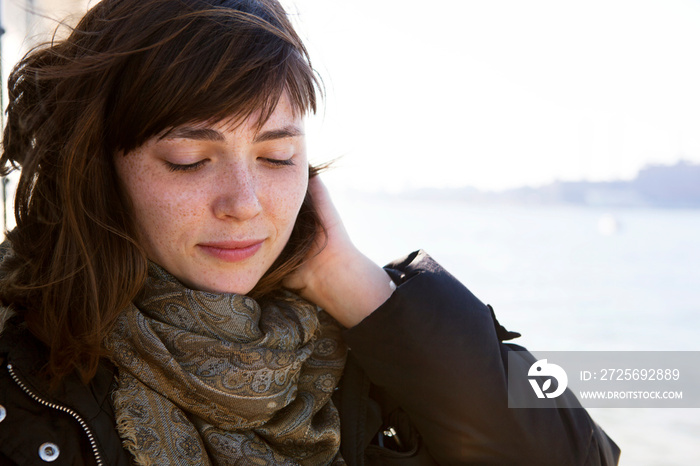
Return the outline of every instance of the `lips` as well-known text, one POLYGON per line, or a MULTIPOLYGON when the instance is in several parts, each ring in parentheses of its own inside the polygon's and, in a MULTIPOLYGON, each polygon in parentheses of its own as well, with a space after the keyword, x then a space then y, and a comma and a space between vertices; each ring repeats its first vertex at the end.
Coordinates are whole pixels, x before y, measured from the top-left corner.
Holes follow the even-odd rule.
POLYGON ((210 242, 197 244, 203 252, 220 260, 227 262, 239 262, 247 259, 255 255, 261 247, 265 239, 261 240, 228 241, 218 242, 210 242))

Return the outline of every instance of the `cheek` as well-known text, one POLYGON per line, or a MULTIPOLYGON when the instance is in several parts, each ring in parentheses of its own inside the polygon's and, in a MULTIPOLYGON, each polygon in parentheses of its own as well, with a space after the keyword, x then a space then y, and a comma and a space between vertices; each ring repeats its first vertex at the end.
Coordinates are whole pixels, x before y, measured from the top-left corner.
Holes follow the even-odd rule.
POLYGON ((152 181, 140 189, 141 196, 138 201, 134 202, 135 212, 135 217, 143 241, 158 248, 179 246, 196 231, 201 224, 201 211, 203 203, 203 196, 199 189, 188 190, 183 187, 175 188, 168 184, 164 185, 152 181))
POLYGON ((285 183, 271 186, 269 200, 270 204, 270 208, 276 220, 278 232, 287 235, 291 232, 306 194, 308 183, 308 177, 300 174, 291 181, 285 183))
POLYGON ((138 233, 141 246, 145 248, 150 259, 153 259, 153 251, 157 238, 154 232, 167 228, 167 224, 163 216, 156 215, 157 212, 166 212, 167 208, 164 201, 157 196, 155 194, 153 185, 134 178, 131 181, 126 191, 130 198, 132 220, 138 233))
POLYGON ((191 229, 191 225, 197 215, 195 207, 198 203, 199 190, 190 190, 164 182, 152 174, 150 168, 125 160, 118 168, 118 172, 123 190, 129 200, 133 221, 139 236, 140 243, 146 249, 149 256, 153 256, 155 250, 160 249, 159 244, 163 243, 170 244, 185 232, 191 229))

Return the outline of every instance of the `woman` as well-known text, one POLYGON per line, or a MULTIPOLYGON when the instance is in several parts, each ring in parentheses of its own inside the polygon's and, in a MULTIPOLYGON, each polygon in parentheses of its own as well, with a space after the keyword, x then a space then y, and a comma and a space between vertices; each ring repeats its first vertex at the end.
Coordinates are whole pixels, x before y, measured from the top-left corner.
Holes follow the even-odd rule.
POLYGON ((317 106, 317 82, 305 49, 276 0, 105 0, 93 7, 66 39, 31 51, 14 69, 9 80, 9 102, 2 163, 22 167, 15 209, 17 227, 7 234, 0 284, 4 329, 0 343, 0 464, 134 464, 615 464, 619 451, 582 409, 508 410, 504 372, 506 353, 520 348, 499 343, 515 336, 498 325, 491 311, 422 251, 382 269, 354 248, 305 153, 303 117, 317 106))

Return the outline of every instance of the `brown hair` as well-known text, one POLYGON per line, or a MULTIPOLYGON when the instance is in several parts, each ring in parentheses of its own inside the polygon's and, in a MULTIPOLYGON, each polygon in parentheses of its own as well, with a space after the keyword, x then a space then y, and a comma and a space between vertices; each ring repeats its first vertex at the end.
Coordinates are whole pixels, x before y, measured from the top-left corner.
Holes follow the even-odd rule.
MULTIPOLYGON (((65 40, 53 42, 30 51, 13 70, 8 80, 9 100, 1 161, 4 175, 13 168, 22 167, 15 203, 16 228, 7 234, 13 252, 2 262, 0 301, 22 315, 30 330, 50 348, 48 372, 56 381, 76 369, 85 382, 94 376, 102 351, 101 343, 118 314, 143 287, 148 262, 138 243, 128 204, 118 185, 113 163, 115 153, 135 150, 150 138, 186 123, 248 117, 258 111, 261 127, 273 111, 282 93, 287 92, 294 109, 301 114, 316 110, 319 85, 305 48, 276 0, 103 0, 88 12, 65 40)), ((288 244, 278 260, 250 294, 259 297, 278 289, 283 278, 301 264, 321 228, 308 193, 288 244)))

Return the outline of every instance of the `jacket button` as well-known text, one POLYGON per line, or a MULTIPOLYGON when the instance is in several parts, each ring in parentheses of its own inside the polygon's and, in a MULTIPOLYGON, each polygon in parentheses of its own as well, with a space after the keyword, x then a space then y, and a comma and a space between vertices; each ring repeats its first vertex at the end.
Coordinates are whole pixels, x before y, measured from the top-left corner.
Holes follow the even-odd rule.
POLYGON ((58 458, 60 453, 59 449, 57 445, 53 443, 48 442, 43 444, 39 448, 39 455, 42 460, 46 462, 53 462, 58 458))
POLYGON ((0 405, 0 422, 1 422, 5 419, 6 415, 6 410, 3 405, 0 405))

